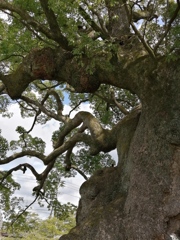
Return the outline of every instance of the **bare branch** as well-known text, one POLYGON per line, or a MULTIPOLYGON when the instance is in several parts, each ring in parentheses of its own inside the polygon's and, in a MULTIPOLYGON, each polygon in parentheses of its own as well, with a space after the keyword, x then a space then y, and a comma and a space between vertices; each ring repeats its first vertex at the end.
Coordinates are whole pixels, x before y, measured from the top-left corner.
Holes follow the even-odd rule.
POLYGON ((91 8, 92 13, 97 16, 99 23, 104 34, 105 34, 108 38, 109 34, 107 30, 105 24, 104 26, 104 22, 105 22, 103 18, 101 17, 100 12, 96 11, 94 10, 96 9, 91 8))
MULTIPOLYGON (((33 104, 39 107, 42 106, 40 110, 40 107, 38 111, 37 112, 35 108, 34 110, 36 113, 33 123, 30 129, 24 133, 30 133, 32 130, 37 120, 37 118, 41 113, 42 112, 46 113, 48 116, 47 112, 49 112, 49 116, 53 117, 54 116, 55 116, 53 112, 50 112, 44 107, 43 106, 46 101, 50 95, 53 95, 55 97, 57 104, 57 109, 58 107, 57 114, 60 118, 57 120, 61 119, 61 122, 63 119, 63 122, 66 121, 66 116, 65 118, 62 114, 63 109, 63 105, 61 99, 60 100, 58 93, 53 90, 52 89, 48 91, 43 99, 40 104, 36 101, 35 100, 31 101, 31 104, 33 104), (41 110, 43 109, 44 111, 41 110)), ((32 99, 26 98, 26 101, 29 105, 29 101, 32 99)), ((23 106, 22 106, 23 108, 25 107, 23 106)))
POLYGON ((18 214, 16 218, 11 222, 11 226, 13 226, 13 225, 20 217, 21 216, 26 212, 29 207, 30 207, 35 203, 39 196, 37 194, 35 198, 20 214, 18 214))
POLYGON ((44 162, 46 156, 44 154, 37 152, 33 150, 27 150, 17 153, 15 153, 8 157, 4 159, 0 159, 0 165, 6 164, 11 162, 16 159, 26 156, 36 157, 44 162))
POLYGON ((73 165, 70 167, 75 170, 81 175, 83 176, 85 180, 88 180, 88 178, 84 173, 84 172, 80 170, 77 166, 73 165))
POLYGON ((36 116, 35 114, 34 120, 31 127, 26 133, 30 133, 33 129, 37 120, 38 116, 40 115, 41 111, 40 110, 36 112, 36 116))
POLYGON ((32 173, 36 178, 36 180, 40 180, 41 179, 40 174, 38 174, 34 167, 31 165, 27 163, 23 163, 25 164, 20 164, 17 166, 7 171, 1 180, 1 184, 10 174, 11 176, 12 172, 20 170, 23 171, 23 175, 24 174, 28 167, 30 169, 32 173))
MULTIPOLYGON (((101 96, 100 94, 96 92, 94 95, 105 101, 108 105, 115 105, 122 113, 126 115, 130 113, 119 103, 115 97, 113 89, 110 89, 111 92, 109 93, 111 94, 110 98, 104 97, 106 96, 101 96)), ((129 105, 130 105, 130 103, 126 101, 129 105)), ((121 101, 123 101, 122 99, 121 101)))
POLYGON ((82 100, 73 108, 72 109, 69 113, 68 115, 70 118, 70 114, 77 108, 82 104, 80 103, 83 103, 89 101, 89 99, 86 99, 82 100))
MULTIPOLYGON (((49 173, 52 169, 54 165, 55 161, 56 160, 52 161, 51 161, 46 168, 41 174, 38 174, 32 166, 28 164, 22 164, 16 167, 18 169, 14 171, 16 171, 20 169, 24 166, 28 167, 36 177, 36 178, 39 182, 40 179, 40 185, 37 186, 32 190, 36 192, 36 196, 34 200, 19 214, 18 215, 13 221, 11 225, 13 225, 15 221, 17 221, 18 218, 26 212, 28 208, 34 204, 38 198, 42 193, 41 190, 43 187, 45 180, 46 180, 49 173)), ((11 169, 10 171, 12 172, 11 169)))
POLYGON ((129 14, 129 11, 128 6, 125 0, 123 0, 124 4, 124 6, 127 16, 129 20, 129 22, 132 28, 139 39, 143 45, 144 47, 147 51, 152 59, 156 60, 156 57, 152 49, 145 40, 136 27, 133 22, 132 17, 132 10, 129 14))

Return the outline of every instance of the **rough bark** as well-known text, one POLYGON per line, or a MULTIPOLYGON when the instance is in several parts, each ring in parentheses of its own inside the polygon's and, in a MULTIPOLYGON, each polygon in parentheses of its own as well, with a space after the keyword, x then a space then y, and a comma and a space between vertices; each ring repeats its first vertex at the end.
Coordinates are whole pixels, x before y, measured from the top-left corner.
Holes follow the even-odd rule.
POLYGON ((77 226, 67 235, 60 237, 61 240, 95 239, 128 240, 156 240, 170 239, 170 235, 180 229, 180 206, 179 202, 180 196, 180 107, 180 83, 179 79, 180 75, 180 68, 178 63, 167 64, 163 63, 163 68, 161 64, 156 72, 147 75, 145 79, 146 86, 143 90, 146 94, 142 96, 142 110, 141 115, 137 114, 135 118, 131 118, 132 122, 124 119, 123 126, 120 130, 116 129, 117 135, 117 148, 119 160, 117 167, 107 168, 97 172, 87 181, 82 185, 80 190, 81 198, 78 209, 77 216, 77 226), (133 121, 134 127, 130 128, 133 121))

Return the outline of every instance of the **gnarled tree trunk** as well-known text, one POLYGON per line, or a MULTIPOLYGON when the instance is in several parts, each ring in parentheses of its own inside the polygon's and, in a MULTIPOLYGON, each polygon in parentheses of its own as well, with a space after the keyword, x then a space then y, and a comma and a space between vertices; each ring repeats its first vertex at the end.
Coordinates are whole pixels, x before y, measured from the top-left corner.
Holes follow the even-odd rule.
MULTIPOLYGON (((47 0, 41 0, 40 5, 49 26, 44 26, 44 21, 42 25, 27 12, 6 1, 0 1, 0 9, 9 12, 11 16, 18 14, 21 23, 33 29, 34 33, 40 32, 52 41, 56 42, 54 49, 47 47, 39 50, 35 49, 26 57, 15 71, 7 75, 0 71, 0 92, 7 94, 13 99, 21 99, 35 106, 44 113, 65 124, 64 130, 59 134, 59 138, 53 152, 46 156, 34 151, 25 151, 2 160, 1 164, 9 163, 14 159, 27 155, 39 158, 47 167, 44 173, 39 174, 29 165, 23 165, 31 169, 37 180, 42 180, 37 192, 40 191, 49 172, 52 168, 58 156, 67 151, 72 150, 76 143, 82 141, 89 144, 94 155, 101 151, 107 152, 117 147, 118 155, 118 166, 107 168, 98 171, 82 185, 80 190, 81 196, 77 214, 77 226, 66 235, 62 236, 60 240, 122 240, 161 240, 170 239, 170 235, 180 229, 180 88, 180 65, 178 44, 175 40, 176 35, 168 36, 172 27, 173 31, 178 33, 178 22, 174 23, 180 11, 180 1, 173 1, 174 11, 170 12, 169 5, 161 2, 160 21, 172 14, 170 20, 166 19, 164 25, 157 26, 155 40, 148 37, 154 30, 153 25, 146 29, 148 23, 144 22, 144 30, 138 31, 133 21, 144 19, 150 21, 154 18, 158 18, 153 9, 146 9, 153 6, 152 1, 136 1, 132 1, 133 7, 128 1, 122 0, 104 1, 104 12, 107 16, 108 22, 96 23, 98 16, 101 21, 101 12, 93 19, 94 12, 90 13, 93 5, 83 4, 79 5, 75 12, 79 12, 79 19, 83 18, 82 25, 85 21, 97 34, 97 38, 88 39, 94 41, 101 39, 97 43, 97 56, 95 51, 89 56, 91 49, 91 44, 83 47, 83 52, 81 58, 82 64, 79 64, 77 57, 74 53, 79 49, 79 44, 83 43, 83 38, 77 27, 77 39, 73 47, 66 38, 70 33, 65 31, 63 26, 59 26, 56 17, 59 13, 54 12, 47 0), (110 131, 103 129, 93 117, 85 112, 80 112, 71 122, 62 115, 61 99, 54 93, 56 100, 59 104, 57 113, 48 111, 43 105, 51 92, 46 95, 41 104, 26 97, 23 93, 29 84, 37 79, 55 80, 60 83, 66 83, 72 87, 74 92, 81 92, 92 93, 96 92, 101 84, 105 84, 128 90, 138 96, 142 104, 142 109, 136 108, 110 131), (64 138, 74 129, 82 123, 83 127, 69 141, 64 138), (95 65, 90 74, 87 70, 91 63, 95 65), (166 56, 174 58, 174 62, 165 60, 166 56), (87 127, 90 131, 90 135, 83 134, 87 127), (139 9, 141 13, 132 11, 139 9)), ((65 13, 69 16, 69 10, 65 13)), ((18 170, 23 166, 19 165, 18 170)), ((153 5, 157 5, 155 0, 153 5)))
POLYGON ((119 161, 117 167, 107 168, 98 171, 87 181, 82 185, 80 190, 81 198, 78 209, 77 216, 77 226, 67 235, 60 237, 61 240, 99 239, 124 240, 150 240, 171 239, 170 235, 180 229, 180 126, 180 68, 180 64, 176 63, 168 64, 164 63, 159 65, 156 71, 147 72, 149 64, 140 67, 146 71, 139 77, 144 79, 144 83, 139 89, 139 93, 142 103, 142 107, 141 114, 139 109, 135 110, 121 122, 121 128, 116 128, 117 136, 117 148, 119 161))

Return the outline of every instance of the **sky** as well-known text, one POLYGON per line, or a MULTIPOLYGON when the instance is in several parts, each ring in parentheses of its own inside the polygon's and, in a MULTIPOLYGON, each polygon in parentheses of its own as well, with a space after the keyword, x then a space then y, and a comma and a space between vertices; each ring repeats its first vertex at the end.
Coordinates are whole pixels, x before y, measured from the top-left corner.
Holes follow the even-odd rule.
MULTIPOLYGON (((33 122, 33 118, 29 118, 23 119, 20 114, 19 108, 17 104, 12 104, 8 110, 13 113, 13 117, 9 118, 3 118, 0 114, 0 128, 2 131, 2 136, 9 140, 18 140, 18 135, 15 130, 17 126, 24 126, 24 128, 28 130, 31 126, 33 122)), ((79 188, 85 180, 78 172, 75 178, 65 178, 65 187, 59 189, 58 194, 58 199, 62 204, 69 202, 77 206, 80 198, 79 192, 79 188)), ((21 184, 21 189, 15 193, 17 197, 23 197, 25 201, 24 200, 24 204, 27 205, 31 203, 34 199, 32 195, 32 189, 37 185, 36 181, 34 177, 28 169, 24 175, 21 171, 13 172, 14 180, 21 184)), ((31 133, 32 137, 37 136, 42 138, 46 143, 46 149, 45 154, 49 153, 53 150, 52 146, 51 139, 52 132, 59 128, 59 122, 55 121, 56 120, 52 120, 43 125, 36 125, 31 133)), ((35 167, 38 172, 42 171, 44 167, 40 161, 34 158, 27 158, 23 157, 25 158, 18 159, 7 165, 0 165, 0 170, 7 170, 11 168, 16 166, 21 163, 27 162, 30 160, 32 165, 35 167)), ((46 207, 42 208, 37 204, 34 204, 31 209, 32 211, 37 213, 43 219, 47 218, 50 213, 46 207)), ((90 105, 83 103, 85 104, 81 104, 80 110, 85 111, 92 111, 89 106, 90 105)), ((68 114, 71 109, 67 104, 65 104, 63 114, 68 114)), ((118 160, 115 149, 111 154, 115 160, 118 160)), ((77 112, 74 111, 71 115, 72 118, 77 112)))

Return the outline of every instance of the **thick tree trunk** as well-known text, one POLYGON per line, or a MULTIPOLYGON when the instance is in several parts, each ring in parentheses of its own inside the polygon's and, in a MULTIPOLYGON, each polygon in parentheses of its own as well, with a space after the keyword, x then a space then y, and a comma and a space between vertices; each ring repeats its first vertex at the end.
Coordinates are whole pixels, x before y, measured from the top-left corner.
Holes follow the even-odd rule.
POLYGON ((83 184, 80 190, 81 198, 77 214, 77 226, 67 235, 61 237, 60 240, 79 240, 85 239, 102 240, 106 239, 117 240, 156 240, 171 239, 170 235, 180 229, 180 106, 180 83, 179 79, 180 75, 180 64, 176 65, 172 63, 168 65, 164 63, 155 74, 149 75, 144 80, 149 82, 146 88, 144 87, 140 95, 142 102, 142 111, 140 117, 138 113, 128 124, 125 120, 124 131, 119 130, 118 135, 117 148, 119 159, 118 167, 106 168, 97 172, 87 181, 83 184), (129 128, 132 124, 135 121, 134 128, 129 128))

